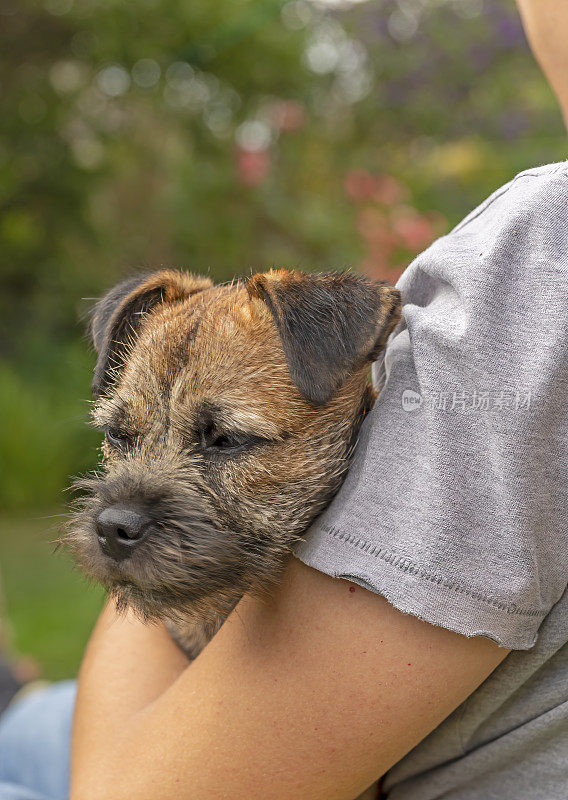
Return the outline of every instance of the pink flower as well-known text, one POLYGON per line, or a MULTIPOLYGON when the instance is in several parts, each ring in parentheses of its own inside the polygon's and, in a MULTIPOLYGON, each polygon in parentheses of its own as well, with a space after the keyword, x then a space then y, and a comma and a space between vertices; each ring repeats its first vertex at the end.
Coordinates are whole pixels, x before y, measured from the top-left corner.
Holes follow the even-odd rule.
POLYGON ((391 206, 403 202, 408 196, 408 191, 406 187, 395 178, 387 174, 380 174, 376 176, 376 188, 374 194, 374 199, 378 202, 384 205, 391 206))
POLYGON ((434 237, 431 221, 425 215, 421 215, 416 209, 406 206, 402 206, 392 211, 391 216, 393 230, 404 246, 409 250, 416 252, 430 244, 434 237))
POLYGON ((257 186, 263 182, 269 173, 270 167, 270 156, 268 150, 264 149, 256 150, 247 150, 239 147, 236 156, 238 178, 244 185, 252 187, 257 186))
POLYGON ((355 169, 349 171, 345 177, 344 182, 344 188, 347 194, 355 201, 363 201, 372 197, 376 188, 376 183, 374 178, 370 172, 362 169, 355 169))

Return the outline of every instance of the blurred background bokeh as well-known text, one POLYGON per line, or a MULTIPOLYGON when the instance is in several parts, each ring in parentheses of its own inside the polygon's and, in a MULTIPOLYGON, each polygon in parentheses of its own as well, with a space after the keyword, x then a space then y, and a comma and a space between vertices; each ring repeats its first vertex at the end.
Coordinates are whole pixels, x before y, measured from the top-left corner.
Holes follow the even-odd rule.
POLYGON ((71 476, 89 470, 97 460, 98 435, 87 427, 92 356, 83 321, 92 299, 133 269, 180 265, 222 280, 274 265, 311 269, 355 267, 379 278, 395 280, 414 255, 447 230, 497 186, 531 165, 566 159, 566 138, 556 101, 529 52, 515 6, 507 0, 379 0, 352 2, 297 0, 0 0, 0 239, 0 568, 13 648, 34 658, 48 678, 73 674, 101 599, 100 591, 88 586, 54 547, 71 476))

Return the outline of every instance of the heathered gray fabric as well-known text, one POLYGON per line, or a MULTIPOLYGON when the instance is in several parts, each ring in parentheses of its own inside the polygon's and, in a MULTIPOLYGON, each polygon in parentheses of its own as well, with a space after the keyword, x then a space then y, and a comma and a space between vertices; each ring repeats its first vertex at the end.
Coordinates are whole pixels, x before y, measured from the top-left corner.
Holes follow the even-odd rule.
POLYGON ((391 338, 383 363, 374 365, 375 380, 385 383, 379 398, 364 424, 353 465, 338 496, 310 530, 296 552, 300 560, 332 576, 345 577, 385 596, 398 609, 467 636, 483 635, 514 651, 469 699, 387 774, 388 800, 568 800, 568 162, 528 170, 497 191, 457 227, 418 257, 400 279, 405 317, 391 338))

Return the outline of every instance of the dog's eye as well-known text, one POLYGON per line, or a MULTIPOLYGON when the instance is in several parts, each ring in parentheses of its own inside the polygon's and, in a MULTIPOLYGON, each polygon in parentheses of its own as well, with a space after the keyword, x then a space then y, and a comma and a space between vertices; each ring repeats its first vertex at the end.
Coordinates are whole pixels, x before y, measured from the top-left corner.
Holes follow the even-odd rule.
POLYGON ((208 447, 213 447, 217 449, 230 449, 240 445, 241 443, 227 435, 228 434, 223 434, 216 437, 211 443, 208 447))
POLYGON ((219 431, 213 424, 205 428, 201 433, 201 441, 202 447, 205 451, 230 454, 239 452, 258 443, 259 438, 242 433, 219 431))
POLYGON ((247 445, 246 437, 241 437, 226 433, 222 433, 207 437, 204 442, 204 449, 207 450, 212 451, 235 452, 244 449, 247 445))
POLYGON ((119 430, 114 428, 107 428, 105 431, 105 437, 107 442, 110 446, 123 452, 127 452, 131 446, 132 442, 131 438, 126 434, 119 430))

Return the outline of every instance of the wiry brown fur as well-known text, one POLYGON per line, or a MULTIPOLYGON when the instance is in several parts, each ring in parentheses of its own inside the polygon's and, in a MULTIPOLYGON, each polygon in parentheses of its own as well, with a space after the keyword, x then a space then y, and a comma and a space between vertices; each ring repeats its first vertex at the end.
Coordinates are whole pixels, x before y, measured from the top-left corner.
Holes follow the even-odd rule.
POLYGON ((265 592, 277 579, 294 543, 336 492, 345 474, 360 425, 375 396, 368 382, 368 368, 399 318, 400 300, 396 289, 349 274, 308 275, 274 270, 254 277, 246 284, 214 286, 206 279, 170 270, 117 286, 95 309, 93 335, 99 358, 93 387, 97 400, 92 417, 98 428, 120 430, 131 438, 130 452, 122 453, 104 443, 104 464, 99 473, 77 483, 85 493, 66 539, 81 567, 110 590, 121 606, 131 605, 147 618, 167 619, 183 632, 178 636, 192 653, 201 648, 245 592, 265 592), (130 503, 143 507, 153 521, 149 534, 127 559, 118 563, 102 553, 96 534, 97 516, 108 506, 130 503), (226 431, 246 436, 246 446, 231 453, 206 445, 226 431))

